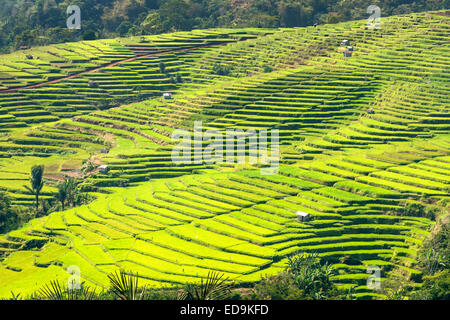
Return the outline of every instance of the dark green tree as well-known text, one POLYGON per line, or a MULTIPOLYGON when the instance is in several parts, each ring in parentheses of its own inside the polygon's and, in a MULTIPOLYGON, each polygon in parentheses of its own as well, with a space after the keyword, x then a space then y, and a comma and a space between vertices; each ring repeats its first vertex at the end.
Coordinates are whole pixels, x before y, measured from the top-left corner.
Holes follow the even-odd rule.
POLYGON ((58 185, 58 193, 56 194, 56 198, 61 204, 63 212, 64 211, 67 198, 68 194, 67 185, 67 180, 63 181, 65 182, 60 182, 58 185))
POLYGON ((30 182, 31 186, 31 187, 25 185, 24 187, 33 194, 35 195, 35 202, 36 210, 38 210, 39 204, 39 196, 42 189, 44 185, 43 175, 44 173, 44 167, 43 165, 39 165, 37 166, 33 166, 31 170, 30 182))
POLYGON ((83 35, 83 40, 94 40, 96 39, 96 35, 94 31, 92 30, 86 30, 83 35))
POLYGON ((166 70, 166 66, 165 66, 164 62, 160 62, 159 66, 160 70, 161 73, 164 74, 166 70))
POLYGON ((4 191, 0 191, 0 233, 5 233, 15 227, 17 223, 18 217, 17 213, 12 209, 11 204, 11 200, 9 196, 4 191))

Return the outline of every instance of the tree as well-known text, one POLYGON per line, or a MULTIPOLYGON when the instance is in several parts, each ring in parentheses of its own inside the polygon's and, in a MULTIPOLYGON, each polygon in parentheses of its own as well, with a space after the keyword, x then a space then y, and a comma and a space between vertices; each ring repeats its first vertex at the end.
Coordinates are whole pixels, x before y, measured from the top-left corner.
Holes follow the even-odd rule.
POLYGON ((151 12, 151 13, 147 15, 147 16, 141 24, 140 27, 144 34, 158 34, 163 32, 166 31, 163 26, 161 17, 159 13, 157 12, 151 12))
POLYGON ((9 196, 4 191, 0 191, 0 233, 5 233, 14 228, 17 223, 18 217, 16 212, 12 209, 11 204, 11 200, 9 196))
POLYGON ((72 207, 75 207, 78 197, 78 193, 77 184, 74 178, 70 178, 66 179, 64 183, 65 183, 67 192, 67 199, 70 204, 71 202, 72 207))
POLYGON ((228 65, 224 65, 218 64, 217 63, 213 65, 212 69, 212 73, 217 75, 228 76, 231 74, 232 68, 232 67, 228 65))
POLYGON ((254 299, 297 300, 311 299, 318 300, 336 298, 347 298, 344 296, 340 296, 335 286, 330 279, 334 272, 332 267, 327 263, 322 263, 317 254, 301 253, 288 258, 288 263, 284 271, 275 276, 266 277, 256 284, 252 293, 254 299))
POLYGON ((96 35, 94 31, 92 30, 86 30, 83 35, 83 40, 94 40, 96 39, 96 35))
POLYGON ((63 212, 65 208, 65 204, 67 197, 68 193, 67 186, 67 180, 65 180, 65 181, 58 184, 58 192, 56 196, 57 199, 61 204, 63 212))
POLYGON ((309 1, 303 1, 285 0, 280 2, 278 6, 278 10, 280 15, 281 21, 282 26, 287 27, 300 27, 304 26, 311 25, 313 21, 313 15, 314 9, 309 5, 309 1))
POLYGON ((159 12, 160 15, 166 30, 172 28, 176 30, 188 30, 192 28, 194 19, 192 5, 183 0, 168 0, 160 7, 159 12))
POLYGON ((31 170, 31 175, 30 180, 31 188, 27 186, 23 186, 30 192, 35 195, 36 204, 36 210, 38 210, 39 204, 39 195, 44 185, 43 176, 44 172, 44 168, 43 164, 38 166, 33 166, 31 170))
POLYGON ((300 288, 304 290, 306 297, 314 299, 326 299, 333 286, 333 285, 330 279, 334 272, 332 267, 328 263, 322 264, 317 254, 311 254, 303 253, 288 257, 288 262, 287 271, 293 275, 294 283, 300 288))
POLYGON ((166 69, 164 62, 160 62, 159 66, 160 70, 160 71, 163 75, 165 72, 165 67, 166 69))

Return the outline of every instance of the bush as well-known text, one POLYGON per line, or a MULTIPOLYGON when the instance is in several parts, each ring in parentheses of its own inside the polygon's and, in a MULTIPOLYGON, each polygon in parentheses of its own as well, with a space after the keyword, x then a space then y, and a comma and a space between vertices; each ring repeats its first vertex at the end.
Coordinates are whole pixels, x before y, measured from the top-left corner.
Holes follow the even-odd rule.
POLYGON ((295 284, 304 290, 307 298, 316 299, 326 299, 333 286, 333 285, 330 279, 334 272, 332 267, 328 263, 322 264, 316 253, 312 254, 302 253, 288 258, 288 265, 287 270, 293 275, 295 284))
POLYGON ((17 213, 13 211, 11 207, 11 200, 9 196, 3 191, 0 191, 0 233, 5 233, 10 230, 14 228, 17 225, 18 219, 17 213))
POLYGON ((331 282, 330 278, 334 273, 332 267, 326 263, 322 263, 317 254, 301 253, 288 258, 288 264, 285 270, 277 275, 264 278, 255 285, 252 295, 253 299, 271 299, 276 300, 283 299, 288 300, 292 299, 299 300, 316 300, 329 299, 337 296, 337 287, 331 282))
POLYGON ((269 73, 273 71, 273 68, 271 66, 265 65, 264 67, 264 71, 265 73, 269 73))
POLYGON ((159 65, 160 71, 163 75, 164 74, 166 69, 166 67, 164 63, 162 62, 161 61, 159 65))
POLYGON ((424 282, 420 290, 414 293, 410 298, 417 300, 450 300, 450 270, 447 269, 436 274, 432 276, 424 276, 424 282))
POLYGON ((405 205, 404 209, 398 213, 402 216, 423 217, 430 219, 430 220, 434 220, 439 212, 439 208, 435 206, 430 206, 432 205, 426 206, 417 202, 410 202, 405 205))
POLYGON ((437 272, 439 272, 449 267, 450 263, 450 231, 449 222, 441 226, 439 231, 431 238, 426 241, 425 242, 422 249, 419 251, 418 258, 418 263, 425 275, 432 275, 437 272))
POLYGON ((253 291, 251 295, 251 300, 269 300, 267 299, 276 300, 300 300, 304 298, 304 291, 299 288, 295 285, 294 279, 290 273, 284 271, 275 276, 270 277, 266 277, 256 284, 253 291))
POLYGON ((217 75, 228 76, 231 74, 232 68, 231 66, 226 65, 214 64, 212 69, 212 73, 217 75))
POLYGON ((0 234, 9 232, 18 228, 25 222, 28 220, 34 216, 30 214, 29 208, 21 207, 17 207, 13 208, 11 204, 11 199, 5 191, 0 191, 0 234))
POLYGON ((92 30, 86 30, 83 35, 83 40, 94 40, 96 39, 96 35, 94 31, 92 30))

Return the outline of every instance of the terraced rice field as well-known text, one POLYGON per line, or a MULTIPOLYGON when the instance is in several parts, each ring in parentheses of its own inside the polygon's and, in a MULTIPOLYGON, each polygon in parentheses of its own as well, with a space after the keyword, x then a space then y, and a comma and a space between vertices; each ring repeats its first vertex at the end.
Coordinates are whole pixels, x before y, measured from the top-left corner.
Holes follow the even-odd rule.
POLYGON ((90 41, 30 49, 35 59, 27 60, 21 52, 1 57, 0 70, 0 187, 13 197, 15 205, 31 205, 34 199, 24 188, 32 164, 45 164, 47 183, 42 198, 52 197, 56 190, 50 183, 66 174, 79 175, 82 164, 89 159, 109 166, 109 173, 95 173, 84 178, 83 187, 98 197, 93 203, 33 220, 21 229, 0 236, 0 297, 9 296, 11 291, 27 294, 54 279, 67 280, 66 267, 79 265, 83 280, 98 287, 107 287, 107 273, 121 268, 139 273, 144 283, 154 286, 170 286, 199 280, 211 270, 219 271, 242 285, 247 285, 267 274, 275 274, 283 269, 288 256, 299 251, 316 252, 338 270, 333 279, 344 291, 353 286, 358 298, 384 298, 366 286, 368 265, 381 266, 383 282, 394 270, 402 270, 419 285, 422 274, 415 268, 417 252, 435 223, 427 218, 395 215, 409 203, 448 198, 450 185, 449 54, 449 17, 430 13, 385 17, 381 30, 368 30, 363 20, 316 27, 262 30, 258 29, 207 30, 125 39, 90 41), (278 129, 280 133, 280 166, 276 175, 265 175, 254 165, 190 163, 178 165, 172 162, 171 153, 175 143, 171 137, 175 129, 193 130, 193 122, 202 120, 204 130, 213 129, 223 133, 230 129, 278 129), (355 50, 352 58, 344 58, 338 49, 341 39, 350 39, 355 50), (230 66, 231 74, 221 75, 212 72, 214 65, 230 66), (313 219, 300 221, 298 211, 309 213, 313 219), (163 92, 175 93, 170 100, 160 98, 163 92), (88 81, 95 81, 98 87, 89 87, 88 81), (162 62, 166 66, 165 74, 159 69, 162 62), (178 74, 183 82, 172 82, 178 74))

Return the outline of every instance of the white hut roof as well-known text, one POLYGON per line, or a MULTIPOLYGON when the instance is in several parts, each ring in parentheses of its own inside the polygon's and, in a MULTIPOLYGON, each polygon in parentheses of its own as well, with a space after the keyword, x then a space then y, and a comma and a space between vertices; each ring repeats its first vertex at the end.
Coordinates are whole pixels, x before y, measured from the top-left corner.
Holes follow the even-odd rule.
POLYGON ((310 214, 305 212, 299 211, 298 212, 297 210, 296 215, 300 216, 305 217, 309 216, 310 214))

